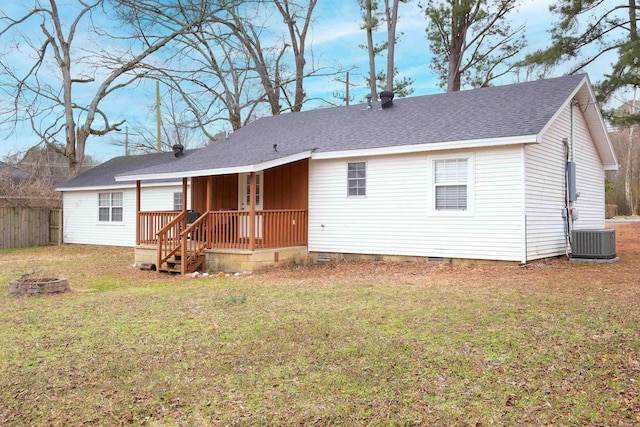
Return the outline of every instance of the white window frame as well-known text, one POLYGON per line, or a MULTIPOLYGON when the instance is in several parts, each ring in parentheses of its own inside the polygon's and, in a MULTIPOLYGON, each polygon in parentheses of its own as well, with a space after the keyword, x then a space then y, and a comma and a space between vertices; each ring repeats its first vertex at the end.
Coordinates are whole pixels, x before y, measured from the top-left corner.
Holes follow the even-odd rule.
POLYGON ((366 161, 350 161, 346 163, 346 168, 347 198, 366 198, 367 192, 367 173, 368 165, 366 161), (349 177, 349 166, 352 164, 364 164, 364 178, 356 177, 349 177), (364 179, 364 187, 355 187, 356 190, 364 189, 364 194, 350 194, 351 186, 352 181, 356 181, 364 179))
POLYGON ((123 224, 125 216, 124 209, 124 192, 120 191, 114 192, 99 192, 97 196, 98 200, 98 211, 97 209, 98 217, 98 224, 123 224), (121 219, 114 219, 114 209, 120 209, 121 215, 121 219), (108 219, 101 219, 101 210, 107 209, 108 215, 108 219), (101 203, 101 195, 108 195, 108 204, 101 203), (120 205, 114 199, 114 195, 120 194, 120 205))
POLYGON ((454 154, 431 156, 429 163, 430 167, 429 174, 429 189, 430 193, 429 214, 436 216, 470 216, 474 214, 475 200, 475 157, 473 153, 467 153, 465 154, 454 154), (436 208, 436 187, 440 185, 466 185, 467 189, 467 207, 463 210, 449 210, 436 208), (436 163, 445 160, 466 160, 467 164, 467 179, 466 183, 460 182, 452 182, 445 184, 436 184, 436 180, 435 176, 436 170, 436 163))
POLYGON ((174 192, 173 195, 173 210, 176 211, 182 211, 182 193, 181 191, 179 192, 174 192), (175 200, 178 199, 180 200, 175 200))

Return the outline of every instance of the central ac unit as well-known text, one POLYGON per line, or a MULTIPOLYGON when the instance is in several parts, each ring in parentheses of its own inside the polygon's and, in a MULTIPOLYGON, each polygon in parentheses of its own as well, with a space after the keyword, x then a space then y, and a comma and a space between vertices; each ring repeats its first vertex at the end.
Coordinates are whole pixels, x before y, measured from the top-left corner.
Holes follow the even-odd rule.
POLYGON ((597 230, 572 230, 572 258, 595 259, 611 259, 616 258, 615 229, 599 229, 597 230))

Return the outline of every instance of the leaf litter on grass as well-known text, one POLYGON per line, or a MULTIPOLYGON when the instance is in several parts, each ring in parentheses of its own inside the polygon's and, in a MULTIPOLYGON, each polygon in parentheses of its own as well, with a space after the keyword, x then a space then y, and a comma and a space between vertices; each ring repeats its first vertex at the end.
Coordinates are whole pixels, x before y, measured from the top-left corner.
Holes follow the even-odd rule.
POLYGON ((150 425, 354 425, 431 425, 435 424, 520 425, 633 425, 639 421, 640 319, 638 308, 640 261, 640 226, 617 224, 619 264, 574 264, 563 258, 535 262, 527 266, 367 262, 285 267, 242 277, 187 279, 134 269, 132 249, 67 246, 1 253, 0 277, 7 279, 7 266, 38 260, 38 267, 52 268, 68 277, 76 292, 56 297, 20 298, 0 296, 0 423, 7 425, 59 425, 88 423, 150 425))

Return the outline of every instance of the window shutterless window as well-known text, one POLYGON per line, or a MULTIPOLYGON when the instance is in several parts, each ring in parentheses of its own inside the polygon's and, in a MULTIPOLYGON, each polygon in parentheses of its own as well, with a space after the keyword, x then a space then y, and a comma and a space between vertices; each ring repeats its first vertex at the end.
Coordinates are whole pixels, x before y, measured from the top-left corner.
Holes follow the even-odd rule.
POLYGON ((123 192, 113 192, 111 193, 98 193, 98 218, 100 222, 123 222, 123 192))
POLYGON ((468 208, 468 159, 444 159, 444 160, 434 160, 434 177, 435 211, 466 211, 468 208))
POLYGON ((174 192, 173 195, 173 210, 177 211, 181 211, 182 209, 182 193, 180 192, 174 192))
POLYGON ((348 165, 347 175, 348 187, 348 197, 361 196, 366 196, 366 162, 349 162, 348 165))

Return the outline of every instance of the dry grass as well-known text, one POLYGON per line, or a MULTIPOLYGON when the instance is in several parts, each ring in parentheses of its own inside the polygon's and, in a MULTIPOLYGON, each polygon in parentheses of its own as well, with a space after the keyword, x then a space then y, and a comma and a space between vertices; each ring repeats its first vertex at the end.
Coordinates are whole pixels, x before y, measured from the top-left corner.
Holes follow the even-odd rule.
POLYGON ((563 259, 522 267, 369 263, 282 269, 248 276, 192 280, 133 270, 131 249, 66 246, 0 252, 0 279, 3 283, 33 268, 69 278, 73 292, 58 296, 18 297, 0 293, 0 424, 7 425, 454 425, 637 425, 640 421, 640 249, 638 224, 616 225, 622 262, 612 265, 572 264, 563 259))

